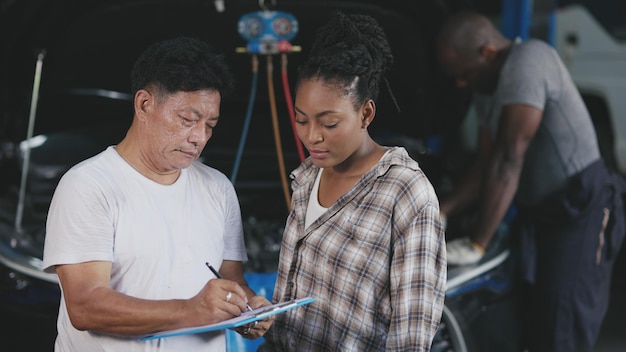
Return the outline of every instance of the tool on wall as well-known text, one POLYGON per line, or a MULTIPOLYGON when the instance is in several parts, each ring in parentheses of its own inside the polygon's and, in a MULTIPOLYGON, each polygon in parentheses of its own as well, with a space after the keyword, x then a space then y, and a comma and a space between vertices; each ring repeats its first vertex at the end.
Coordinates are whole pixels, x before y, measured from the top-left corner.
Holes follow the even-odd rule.
POLYGON ((252 65, 252 77, 250 95, 246 115, 235 162, 230 180, 234 184, 236 179, 246 140, 257 90, 259 61, 258 55, 266 55, 266 66, 269 97, 275 143, 283 189, 288 208, 290 208, 290 195, 281 142, 273 79, 273 56, 281 54, 281 68, 283 88, 296 144, 301 162, 305 159, 304 151, 295 129, 295 114, 288 81, 287 68, 287 54, 300 51, 301 47, 292 45, 290 41, 295 37, 298 31, 298 22, 292 14, 280 11, 271 11, 267 9, 262 0, 258 3, 264 10, 245 14, 238 21, 238 31, 242 38, 248 41, 246 47, 235 49, 239 53, 246 53, 251 55, 252 65))

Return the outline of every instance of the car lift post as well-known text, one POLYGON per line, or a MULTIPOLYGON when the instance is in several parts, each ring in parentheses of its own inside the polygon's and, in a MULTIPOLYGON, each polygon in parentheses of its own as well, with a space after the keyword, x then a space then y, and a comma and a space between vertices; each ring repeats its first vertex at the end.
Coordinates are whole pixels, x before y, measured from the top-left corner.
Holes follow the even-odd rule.
POLYGON ((518 37, 525 40, 531 37, 544 40, 553 46, 555 42, 555 13, 557 6, 557 0, 502 0, 501 15, 501 28, 504 35, 510 39, 514 39, 518 37))

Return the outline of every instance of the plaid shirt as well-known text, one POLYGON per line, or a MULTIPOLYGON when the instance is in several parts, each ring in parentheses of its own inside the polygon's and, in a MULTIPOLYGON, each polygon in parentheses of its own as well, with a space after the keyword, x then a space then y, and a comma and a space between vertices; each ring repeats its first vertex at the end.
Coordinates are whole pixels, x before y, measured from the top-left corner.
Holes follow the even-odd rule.
POLYGON ((304 228, 306 209, 315 177, 319 169, 307 160, 291 174, 293 191, 292 208, 287 221, 281 248, 278 274, 273 300, 277 302, 310 296, 318 298, 316 302, 277 315, 273 325, 266 335, 265 349, 276 351, 428 351, 442 314, 447 273, 444 234, 440 218, 438 199, 431 184, 416 162, 408 154, 403 147, 390 148, 383 158, 349 191, 308 227, 304 228))

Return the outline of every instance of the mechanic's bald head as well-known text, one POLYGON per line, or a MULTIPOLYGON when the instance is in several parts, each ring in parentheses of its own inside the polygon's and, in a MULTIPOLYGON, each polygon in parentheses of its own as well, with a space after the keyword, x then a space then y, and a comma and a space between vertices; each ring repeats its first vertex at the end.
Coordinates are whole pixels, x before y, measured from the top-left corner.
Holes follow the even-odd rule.
POLYGON ((437 55, 444 73, 453 78, 458 88, 468 88, 475 91, 488 94, 494 90, 497 83, 500 69, 508 53, 511 42, 496 29, 488 18, 475 12, 460 12, 449 17, 440 29, 437 45, 437 55))
POLYGON ((509 42, 493 25, 489 19, 482 15, 475 12, 466 11, 457 13, 449 17, 443 25, 439 33, 438 44, 439 51, 444 50, 453 50, 459 55, 465 59, 472 59, 479 54, 481 48, 488 44, 500 48, 508 46, 509 42))

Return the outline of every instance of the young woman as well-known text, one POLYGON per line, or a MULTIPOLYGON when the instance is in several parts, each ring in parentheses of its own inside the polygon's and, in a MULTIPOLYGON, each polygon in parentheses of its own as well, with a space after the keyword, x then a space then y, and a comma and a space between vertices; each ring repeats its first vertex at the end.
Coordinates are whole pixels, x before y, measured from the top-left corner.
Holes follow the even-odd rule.
POLYGON ((297 131, 310 156, 291 174, 293 195, 282 244, 278 274, 273 300, 277 302, 310 296, 319 299, 308 305, 277 315, 261 350, 282 351, 338 351, 398 350, 428 351, 442 314, 446 277, 445 244, 437 197, 432 186, 416 161, 412 160, 404 148, 381 146, 370 137, 368 129, 376 114, 376 100, 381 82, 393 59, 385 34, 372 17, 337 13, 328 24, 319 29, 308 60, 300 67, 295 100, 297 131))

